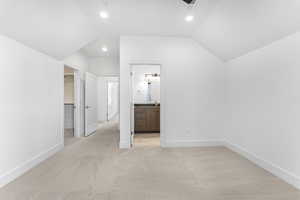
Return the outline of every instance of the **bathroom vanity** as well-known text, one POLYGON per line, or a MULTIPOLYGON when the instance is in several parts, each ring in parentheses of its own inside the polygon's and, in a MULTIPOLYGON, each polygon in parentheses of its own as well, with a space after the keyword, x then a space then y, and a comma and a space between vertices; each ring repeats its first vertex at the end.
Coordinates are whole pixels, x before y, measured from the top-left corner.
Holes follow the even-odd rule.
POLYGON ((156 133, 160 132, 160 104, 150 103, 137 103, 139 104, 134 104, 134 121, 135 133, 156 133))

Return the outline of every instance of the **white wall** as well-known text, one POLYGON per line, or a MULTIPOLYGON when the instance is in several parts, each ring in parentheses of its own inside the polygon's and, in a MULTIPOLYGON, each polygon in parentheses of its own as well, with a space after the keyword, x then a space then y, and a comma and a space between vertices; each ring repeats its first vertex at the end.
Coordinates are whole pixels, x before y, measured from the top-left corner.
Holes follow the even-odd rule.
POLYGON ((170 37, 121 37, 120 44, 120 129, 120 147, 124 148, 128 148, 130 144, 130 63, 154 64, 161 64, 161 88, 163 95, 161 98, 164 126, 162 127, 164 134, 164 146, 177 146, 210 145, 221 139, 222 131, 219 126, 221 118, 220 112, 223 108, 224 96, 224 70, 223 63, 204 49, 191 39, 170 37))
MULTIPOLYGON (((145 80, 145 75, 148 74, 160 74, 160 65, 134 65, 136 66, 132 66, 133 78, 133 99, 135 103, 145 103, 149 102, 148 99, 149 92, 148 91, 149 89, 147 80, 145 80)), ((160 76, 152 81, 150 86, 151 100, 153 102, 160 102, 160 76)))
POLYGON ((76 52, 63 60, 64 64, 72 68, 79 70, 81 75, 81 78, 84 79, 84 73, 88 71, 89 65, 89 60, 84 54, 80 52, 76 52))
POLYGON ((63 63, 57 61, 47 56, 6 37, 0 36, 0 92, 1 96, 0 101, 0 132, 1 136, 0 145, 0 186, 12 180, 39 162, 57 151, 63 147, 63 124, 61 123, 63 119, 63 76, 64 70, 63 63))
POLYGON ((300 128, 300 63, 299 55, 300 49, 300 32, 299 32, 272 44, 229 62, 227 68, 227 88, 228 124, 225 136, 227 140, 238 149, 243 151, 255 158, 268 169, 279 176, 300 188, 300 136, 299 132, 300 128))
POLYGON ((89 63, 89 70, 90 72, 95 74, 98 76, 112 76, 119 75, 120 68, 119 65, 119 58, 117 57, 99 57, 97 58, 90 58, 89 63))

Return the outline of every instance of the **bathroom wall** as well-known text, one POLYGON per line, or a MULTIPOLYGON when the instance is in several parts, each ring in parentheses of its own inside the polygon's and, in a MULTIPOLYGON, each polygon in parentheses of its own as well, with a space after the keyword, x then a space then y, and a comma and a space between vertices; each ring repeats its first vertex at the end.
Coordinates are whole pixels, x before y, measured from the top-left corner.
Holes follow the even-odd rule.
MULTIPOLYGON (((148 102, 148 83, 146 79, 145 78, 145 74, 153 74, 155 73, 160 74, 160 66, 158 65, 134 65, 136 66, 132 66, 133 78, 133 90, 134 102, 137 103, 144 103, 148 102)), ((151 97, 151 101, 154 102, 160 102, 160 78, 156 78, 152 79, 150 87, 151 87, 150 91, 151 97)))

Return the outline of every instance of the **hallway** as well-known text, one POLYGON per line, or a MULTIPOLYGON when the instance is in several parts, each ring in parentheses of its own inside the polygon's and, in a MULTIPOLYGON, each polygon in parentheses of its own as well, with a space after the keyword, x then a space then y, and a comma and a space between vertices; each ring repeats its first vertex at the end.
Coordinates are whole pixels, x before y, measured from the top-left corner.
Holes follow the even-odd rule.
POLYGON ((300 200, 300 193, 294 188, 243 158, 225 148, 220 147, 212 148, 177 148, 163 149, 159 147, 141 147, 129 150, 118 150, 118 132, 116 124, 110 123, 101 128, 96 134, 68 146, 62 151, 33 169, 15 181, 0 189, 0 199, 7 200, 136 200, 197 200, 201 199, 206 200, 300 200))

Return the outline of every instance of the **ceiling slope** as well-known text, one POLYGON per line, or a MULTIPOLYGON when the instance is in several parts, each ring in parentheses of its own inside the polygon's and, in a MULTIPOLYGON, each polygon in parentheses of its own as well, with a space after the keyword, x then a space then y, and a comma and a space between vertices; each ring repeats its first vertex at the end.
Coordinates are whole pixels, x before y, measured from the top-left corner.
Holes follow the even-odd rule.
POLYGON ((58 59, 62 59, 76 51, 92 40, 98 37, 98 33, 93 24, 89 23, 88 19, 83 14, 76 4, 71 0, 28 0, 24 1, 16 0, 0 0, 0 34, 2 34, 12 38, 24 44, 49 55, 58 59))
POLYGON ((121 35, 143 35, 191 37, 215 55, 225 61, 232 59, 264 46, 274 41, 298 31, 300 27, 300 0, 197 0, 193 10, 188 10, 185 3, 180 0, 108 0, 107 8, 104 4, 105 0, 28 0, 24 1, 16 0, 0 0, 0 33, 17 40, 33 48, 59 59, 63 59, 82 48, 82 52, 91 57, 108 56, 119 56, 119 39, 121 35), (111 17, 106 21, 99 18, 98 14, 101 9, 107 9, 111 17), (183 18, 192 11, 195 18, 194 22, 188 23, 183 18), (104 44, 110 50, 105 54, 100 50, 104 44))
POLYGON ((188 12, 181 0, 154 0, 150 1, 142 0, 110 0, 108 8, 112 16, 107 23, 102 23, 97 15, 98 11, 102 8, 101 1, 95 0, 76 0, 82 10, 98 28, 102 28, 100 39, 95 41, 84 48, 86 54, 93 57, 102 56, 118 55, 118 43, 120 35, 147 35, 170 36, 178 36, 191 37, 217 57, 225 61, 238 57, 298 31, 300 27, 300 0, 198 0, 192 12, 195 17, 195 21, 191 23, 186 23, 183 19, 188 12), (110 54, 102 54, 100 45, 108 43, 111 48, 110 54))
MULTIPOLYGON (((181 0, 122 0, 109 0, 107 8, 103 3, 105 1, 97 0, 74 0, 82 10, 85 15, 95 26, 100 33, 98 39, 92 42, 84 48, 84 52, 91 57, 106 56, 118 56, 119 52, 119 39, 121 35, 145 35, 168 36, 173 36, 190 37, 192 32, 194 32, 197 27, 192 24, 188 24, 183 20, 187 12, 187 5, 181 0), (110 15, 109 20, 101 20, 98 15, 100 10, 108 10, 110 15), (102 44, 108 46, 110 52, 106 53, 101 52, 101 48, 102 44)), ((209 0, 198 0, 198 2, 204 2, 209 0)))
POLYGON ((262 47, 293 33, 297 32, 300 27, 300 0, 221 0, 215 8, 204 21, 199 24, 197 31, 193 33, 193 37, 197 40, 212 52, 226 61, 240 56, 256 49, 262 47))

